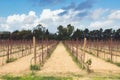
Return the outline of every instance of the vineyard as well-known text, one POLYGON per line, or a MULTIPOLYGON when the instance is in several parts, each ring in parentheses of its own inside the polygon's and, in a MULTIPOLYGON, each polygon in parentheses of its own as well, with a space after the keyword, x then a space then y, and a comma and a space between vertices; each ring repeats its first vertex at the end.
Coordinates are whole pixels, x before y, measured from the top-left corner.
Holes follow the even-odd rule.
MULTIPOLYGON (((28 55, 32 54, 34 50, 33 49, 33 45, 32 41, 28 40, 30 41, 24 40, 20 40, 22 41, 17 40, 19 41, 7 40, 1 40, 0 43, 0 53, 1 51, 0 58, 0 65, 5 65, 5 64, 13 61, 28 55)), ((40 53, 47 52, 54 46, 56 42, 52 41, 47 41, 47 44, 46 41, 37 41, 37 43, 35 47, 37 52, 36 53, 37 56, 38 54, 37 53, 40 53), (41 50, 42 48, 42 52, 40 52, 41 50)))
POLYGON ((63 76, 64 74, 68 75, 72 73, 76 75, 85 75, 89 73, 95 73, 93 74, 100 73, 107 73, 107 75, 110 71, 113 75, 113 73, 118 74, 120 73, 120 47, 120 42, 111 39, 107 41, 98 40, 90 41, 92 40, 87 40, 87 38, 84 38, 84 40, 77 40, 79 39, 73 40, 68 40, 57 42, 59 41, 53 40, 47 40, 49 39, 43 40, 38 40, 34 37, 33 36, 33 40, 1 40, 0 43, 0 73, 1 75, 8 74, 14 74, 12 75, 18 74, 31 73, 29 72, 36 73, 42 75, 52 75, 50 76, 56 75, 58 74, 63 76), (78 65, 78 66, 76 65, 77 63, 78 65))
MULTIPOLYGON (((58 27, 58 32, 54 34, 52 33, 51 33, 40 24, 36 26, 36 28, 32 31, 28 30, 18 31, 11 33, 4 33, 0 34, 0 78, 7 80, 14 80, 15 77, 15 79, 15 80, 34 80, 36 77, 36 80, 47 77, 48 79, 49 80, 49 76, 52 80, 58 78, 58 80, 64 80, 68 79, 73 80, 78 80, 83 78, 83 80, 87 78, 91 80, 93 80, 97 78, 102 80, 106 78, 110 79, 111 78, 116 79, 120 80, 120 41, 118 36, 114 34, 114 38, 111 34, 113 34, 111 30, 112 30, 113 29, 108 29, 103 32, 100 28, 99 34, 100 32, 99 36, 95 34, 94 36, 90 33, 94 32, 94 30, 88 33, 88 29, 85 29, 85 31, 81 31, 77 29, 78 30, 74 31, 74 26, 69 25, 65 28, 61 26, 58 27), (109 32, 111 31, 110 35, 104 34, 105 33, 109 32), (23 77, 27 78, 27 76, 31 79, 22 79, 23 77), (19 74, 21 79, 17 79, 16 78, 18 78, 19 74)), ((117 29, 116 34, 120 31, 118 30, 117 29)))
POLYGON ((75 57, 78 61, 80 63, 87 69, 85 70, 89 70, 87 71, 91 70, 95 72, 97 71, 100 72, 110 71, 111 72, 118 72, 118 73, 120 72, 120 68, 118 68, 120 65, 120 54, 119 56, 120 50, 120 45, 119 41, 114 41, 110 40, 106 41, 97 41, 99 40, 92 41, 88 40, 87 42, 86 38, 83 40, 79 41, 78 39, 74 41, 73 40, 69 41, 66 41, 64 42, 66 46, 75 57), (113 66, 105 63, 108 63, 106 62, 116 65, 116 67, 115 65, 113 69, 111 66, 113 66), (105 65, 106 64, 106 67, 105 65), (103 65, 105 66, 102 66, 103 65))

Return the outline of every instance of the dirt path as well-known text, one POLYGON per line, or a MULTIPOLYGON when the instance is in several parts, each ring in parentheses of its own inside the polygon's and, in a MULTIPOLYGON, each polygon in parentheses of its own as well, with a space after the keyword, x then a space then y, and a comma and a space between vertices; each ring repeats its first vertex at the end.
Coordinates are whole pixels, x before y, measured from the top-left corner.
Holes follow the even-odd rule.
POLYGON ((61 43, 59 43, 57 47, 54 52, 53 52, 51 56, 46 62, 39 72, 37 73, 42 73, 42 74, 46 73, 50 74, 55 73, 62 73, 60 74, 65 73, 81 73, 81 72, 80 68, 76 65, 69 54, 66 50, 63 44, 61 43))

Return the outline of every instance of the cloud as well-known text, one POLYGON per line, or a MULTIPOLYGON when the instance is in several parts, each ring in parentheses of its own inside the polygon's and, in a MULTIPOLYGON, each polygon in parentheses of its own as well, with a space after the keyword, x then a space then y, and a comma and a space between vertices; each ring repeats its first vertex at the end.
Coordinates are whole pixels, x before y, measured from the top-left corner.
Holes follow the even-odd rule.
POLYGON ((110 15, 109 14, 108 19, 120 20, 120 10, 115 10, 117 11, 112 11, 110 15))
POLYGON ((70 2, 72 3, 67 6, 63 7, 63 9, 68 10, 70 9, 79 10, 89 9, 92 8, 96 1, 94 0, 86 0, 82 2, 77 5, 73 2, 70 2))
POLYGON ((39 6, 41 7, 52 6, 50 5, 54 6, 67 1, 63 0, 28 0, 31 2, 33 2, 31 3, 35 6, 39 6))
POLYGON ((70 10, 74 10, 72 11, 74 12, 78 11, 79 12, 76 16, 80 18, 81 19, 82 19, 89 14, 90 14, 90 10, 93 6, 95 4, 95 0, 88 0, 84 1, 80 3, 77 5, 74 3, 73 2, 67 6, 63 7, 62 9, 66 10, 58 15, 62 16, 69 13, 70 10))
POLYGON ((89 15, 93 20, 97 20, 101 18, 99 17, 102 17, 104 13, 108 12, 110 10, 106 9, 98 8, 100 9, 92 10, 90 15, 89 15))
POLYGON ((92 8, 95 2, 95 0, 87 0, 83 2, 78 5, 75 9, 75 10, 79 10, 88 9, 92 8))
POLYGON ((87 27, 87 28, 91 29, 108 28, 116 26, 116 27, 120 26, 119 20, 118 19, 117 21, 115 15, 114 16, 114 18, 112 17, 113 18, 109 17, 114 15, 113 14, 117 14, 120 11, 116 10, 114 12, 108 11, 105 10, 107 9, 103 9, 99 8, 101 9, 96 9, 90 12, 91 14, 88 15, 87 13, 86 10, 77 10, 69 9, 66 14, 65 14, 61 16, 62 15, 59 15, 67 10, 61 9, 52 10, 50 9, 43 9, 41 13, 37 17, 36 12, 32 11, 28 12, 28 14, 16 14, 10 15, 7 17, 0 17, 0 30, 12 30, 10 31, 25 29, 33 29, 36 25, 41 24, 45 27, 46 27, 51 31, 49 32, 54 32, 56 31, 58 26, 61 25, 65 26, 69 24, 74 25, 76 29, 77 28, 83 29, 87 27), (110 13, 105 16, 103 15, 105 14, 107 13, 105 12, 110 13), (91 20, 91 16, 94 19, 96 20, 91 20), (104 17, 104 19, 102 19, 100 18, 104 17), (87 14, 87 17, 84 16, 86 16, 87 14), (102 17, 101 16, 102 14, 102 17))
POLYGON ((8 30, 12 31, 10 30, 24 29, 31 29, 35 24, 35 22, 34 22, 37 18, 37 17, 34 11, 30 11, 27 15, 25 14, 15 14, 11 15, 6 18, 2 19, 3 20, 5 21, 3 22, 2 23, 0 19, 0 24, 1 22, 0 26, 3 31, 4 30, 8 30))
POLYGON ((36 15, 34 11, 30 11, 27 15, 25 14, 20 14, 22 15, 18 14, 15 14, 7 17, 5 25, 6 24, 10 27, 8 28, 13 30, 20 29, 18 30, 24 29, 33 29, 33 27, 34 27, 38 24, 40 23, 41 24, 45 27, 47 27, 51 32, 55 32, 58 26, 61 25, 65 26, 69 24, 71 24, 77 26, 80 24, 79 21, 79 19, 77 19, 76 15, 81 12, 77 11, 69 10, 69 12, 63 16, 58 15, 64 11, 63 9, 53 10, 49 9, 45 9, 41 12, 40 16, 36 16, 36 15))
POLYGON ((79 21, 78 21, 76 16, 79 12, 78 11, 74 11, 70 10, 69 11, 68 13, 62 16, 58 15, 64 11, 63 9, 53 10, 53 11, 49 9, 44 9, 41 14, 40 17, 39 22, 40 22, 45 26, 52 32, 55 32, 56 31, 58 26, 61 25, 65 26, 69 24, 71 24, 77 26, 78 26, 79 21))
POLYGON ((43 10, 40 16, 41 20, 47 19, 51 19, 50 18, 54 20, 56 20, 58 18, 57 15, 65 10, 60 9, 52 11, 50 9, 46 9, 44 10, 43 10))
POLYGON ((103 27, 101 28, 106 27, 112 26, 113 22, 112 20, 108 20, 106 21, 96 21, 91 23, 90 26, 93 27, 94 27, 98 28, 103 27))
POLYGON ((73 9, 76 7, 76 4, 72 2, 67 6, 64 6, 62 9, 66 10, 73 9))
POLYGON ((104 28, 112 28, 116 29, 120 27, 120 22, 119 24, 120 18, 120 10, 115 10, 101 9, 102 8, 94 10, 91 14, 92 14, 91 18, 94 19, 92 22, 90 22, 89 26, 94 29, 102 28, 106 29, 104 28))

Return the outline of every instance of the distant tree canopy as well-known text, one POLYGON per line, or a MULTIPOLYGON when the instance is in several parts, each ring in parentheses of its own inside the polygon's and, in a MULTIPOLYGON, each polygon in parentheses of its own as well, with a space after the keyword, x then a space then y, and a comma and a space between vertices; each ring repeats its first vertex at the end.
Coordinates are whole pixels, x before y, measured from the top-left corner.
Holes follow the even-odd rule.
POLYGON ((78 38, 80 40, 85 38, 83 37, 85 37, 90 40, 97 40, 95 39, 103 40, 107 40, 111 38, 115 40, 120 40, 120 28, 116 30, 111 29, 107 29, 103 30, 101 27, 99 30, 91 30, 91 31, 88 29, 87 28, 83 30, 82 29, 78 29, 74 30, 74 26, 73 26, 70 24, 69 24, 65 27, 61 25, 60 24, 57 28, 57 33, 50 33, 49 30, 44 27, 40 24, 39 24, 32 30, 20 30, 22 31, 17 30, 12 32, 6 31, 0 32, 0 39, 8 39, 19 40, 23 39, 28 40, 32 39, 33 35, 37 37, 36 38, 40 40, 43 39, 47 39, 51 40, 49 39, 62 40, 67 40, 74 39, 74 40, 78 38))
POLYGON ((74 26, 70 26, 72 25, 70 24, 68 25, 66 26, 68 27, 64 27, 61 25, 57 28, 58 32, 58 37, 56 37, 60 40, 63 40, 70 39, 72 34, 74 30, 74 26))

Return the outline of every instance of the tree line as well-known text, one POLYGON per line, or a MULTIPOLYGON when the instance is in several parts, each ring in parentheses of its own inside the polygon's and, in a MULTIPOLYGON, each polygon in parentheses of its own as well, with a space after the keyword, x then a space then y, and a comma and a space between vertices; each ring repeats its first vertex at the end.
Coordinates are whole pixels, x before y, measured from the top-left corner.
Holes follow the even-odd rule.
POLYGON ((106 29, 104 30, 101 28, 97 30, 90 30, 87 28, 83 30, 81 29, 76 29, 75 31, 75 27, 70 24, 69 24, 66 26, 59 25, 57 28, 57 32, 55 33, 50 33, 49 30, 44 27, 40 24, 39 24, 32 30, 20 30, 22 31, 16 30, 12 32, 6 31, 0 32, 0 39, 4 40, 6 39, 21 40, 21 39, 28 40, 32 39, 33 35, 34 36, 38 39, 40 40, 42 39, 46 39, 53 40, 51 39, 60 40, 69 40, 73 39, 74 40, 78 38, 80 40, 85 38, 83 37, 85 37, 90 40, 97 40, 95 39, 103 40, 107 40, 111 38, 115 40, 120 40, 120 28, 116 30, 111 29, 113 28, 109 29, 106 29))

